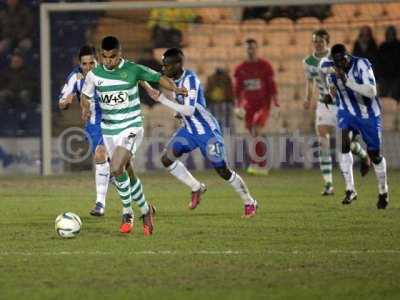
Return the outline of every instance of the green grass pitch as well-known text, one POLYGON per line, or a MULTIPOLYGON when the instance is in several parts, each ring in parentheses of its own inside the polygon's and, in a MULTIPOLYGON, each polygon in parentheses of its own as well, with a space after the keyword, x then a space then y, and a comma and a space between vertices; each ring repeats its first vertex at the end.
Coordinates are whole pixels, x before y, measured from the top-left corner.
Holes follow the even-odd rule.
POLYGON ((258 213, 253 219, 241 219, 243 208, 241 201, 231 188, 212 172, 196 173, 198 177, 208 185, 208 190, 196 211, 187 210, 189 190, 165 172, 141 174, 146 196, 157 206, 156 227, 153 237, 143 237, 141 220, 137 217, 133 234, 121 236, 118 231, 120 220, 120 203, 114 187, 109 188, 106 216, 102 218, 91 217, 88 213, 94 202, 94 186, 92 173, 71 176, 44 178, 36 177, 0 177, 0 299, 203 299, 400 299, 400 186, 400 171, 389 171, 389 177, 391 204, 385 211, 378 211, 375 206, 377 193, 376 180, 372 169, 366 178, 356 177, 359 199, 350 206, 343 207, 340 202, 343 195, 343 181, 339 172, 335 172, 336 192, 335 197, 323 198, 319 195, 322 186, 319 171, 290 170, 286 171, 274 171, 267 177, 243 176, 254 196, 261 203, 258 213), (55 216, 64 211, 72 211, 81 216, 83 223, 81 234, 76 239, 64 240, 58 237, 54 230, 55 216))

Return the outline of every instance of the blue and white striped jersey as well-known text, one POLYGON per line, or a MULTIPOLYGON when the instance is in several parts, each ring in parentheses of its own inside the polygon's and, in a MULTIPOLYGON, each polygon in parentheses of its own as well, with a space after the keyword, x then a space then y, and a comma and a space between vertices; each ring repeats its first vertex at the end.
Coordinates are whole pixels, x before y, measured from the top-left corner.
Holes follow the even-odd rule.
POLYGON ((351 114, 360 118, 367 119, 377 117, 381 114, 380 104, 377 96, 376 95, 376 83, 373 71, 370 63, 368 59, 351 56, 351 66, 346 75, 348 80, 344 84, 341 79, 337 77, 333 67, 334 67, 333 61, 329 58, 322 59, 320 63, 320 74, 326 81, 326 88, 334 87, 336 91, 336 103, 339 109, 340 110, 344 110, 351 114), (369 92, 360 92, 365 90, 366 87, 369 92))
POLYGON ((189 105, 194 107, 194 113, 190 116, 186 116, 182 115, 183 120, 185 126, 189 133, 196 135, 201 135, 212 132, 216 131, 221 132, 220 127, 217 121, 214 117, 206 108, 206 101, 204 96, 204 92, 197 75, 192 71, 186 69, 179 80, 175 80, 175 84, 179 87, 185 87, 188 91, 188 96, 184 97, 181 95, 177 95, 176 100, 179 104, 189 105))
MULTIPOLYGON (((71 94, 75 94, 80 103, 80 98, 85 79, 85 78, 80 67, 76 66, 68 76, 65 84, 63 88, 59 97, 59 101, 64 98, 71 94)), ((91 101, 91 117, 88 123, 93 124, 101 124, 101 111, 97 95, 95 97, 95 101, 91 101)))

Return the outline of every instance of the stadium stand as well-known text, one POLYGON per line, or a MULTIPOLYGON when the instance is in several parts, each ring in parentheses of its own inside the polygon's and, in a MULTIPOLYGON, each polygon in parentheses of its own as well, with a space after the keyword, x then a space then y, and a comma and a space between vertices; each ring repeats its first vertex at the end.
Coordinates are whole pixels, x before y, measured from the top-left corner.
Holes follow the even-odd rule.
MULTIPOLYGON (((343 42, 351 50, 361 27, 367 25, 371 27, 378 44, 383 43, 386 27, 392 24, 400 30, 400 3, 371 3, 362 5, 348 4, 331 5, 329 17, 325 18, 300 14, 293 19, 278 13, 278 17, 257 19, 251 18, 240 22, 242 14, 240 9, 227 8, 195 10, 196 21, 187 23, 182 28, 184 52, 187 58, 187 66, 197 71, 203 83, 213 73, 216 67, 222 67, 232 74, 235 67, 244 58, 245 52, 243 45, 244 40, 251 37, 258 41, 260 55, 269 59, 274 67, 282 107, 279 119, 267 128, 267 132, 278 132, 300 129, 309 132, 313 127, 313 115, 303 115, 302 102, 304 95, 304 81, 302 60, 311 49, 310 35, 313 30, 323 27, 331 33, 331 43, 343 42), (305 124, 299 121, 304 117, 311 122, 305 124)), ((152 46, 151 31, 148 26, 149 9, 125 12, 114 12, 98 14, 90 13, 57 13, 52 16, 51 36, 52 46, 52 91, 55 133, 60 128, 76 125, 77 118, 70 113, 67 117, 59 115, 56 106, 57 96, 66 76, 74 62, 74 58, 79 47, 85 43, 97 44, 104 35, 117 35, 123 42, 125 56, 136 59, 142 50, 152 46)), ((0 136, 40 134, 40 117, 37 106, 24 117, 14 117, 0 131, 0 136)), ((27 54, 26 62, 34 68, 39 67, 39 28, 38 24, 39 0, 22 1, 31 11, 34 17, 34 23, 32 35, 32 50, 27 54)), ((386 130, 396 130, 396 102, 384 97, 382 103, 385 114, 384 122, 386 130)), ((145 110, 144 114, 154 114, 156 120, 165 113, 161 108, 145 110)), ((154 126, 168 130, 175 125, 161 118, 160 124, 154 126)), ((165 49, 158 48, 153 50, 156 58, 160 58, 165 49)), ((0 117, 10 118, 1 112, 0 117)), ((36 80, 40 73, 35 72, 36 80)), ((59 2, 55 0, 46 2, 59 2)))

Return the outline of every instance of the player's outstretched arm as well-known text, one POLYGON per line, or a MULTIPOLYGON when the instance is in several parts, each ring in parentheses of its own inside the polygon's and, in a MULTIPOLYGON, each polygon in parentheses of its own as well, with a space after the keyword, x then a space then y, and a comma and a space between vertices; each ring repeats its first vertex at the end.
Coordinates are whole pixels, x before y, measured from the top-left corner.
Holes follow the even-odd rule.
POLYGON ((73 73, 68 78, 61 91, 61 93, 59 99, 59 108, 62 110, 68 109, 70 105, 73 101, 75 97, 76 93, 76 89, 75 88, 78 78, 77 74, 73 73))
POLYGON ((144 81, 140 81, 139 83, 145 90, 149 96, 153 99, 157 99, 160 95, 160 91, 157 91, 159 90, 153 88, 148 82, 144 81))
POLYGON ((186 88, 184 87, 180 88, 176 86, 174 82, 169 78, 166 76, 161 76, 160 79, 159 83, 161 87, 165 89, 173 92, 178 95, 182 95, 186 97, 188 94, 188 92, 186 88))
POLYGON ((178 113, 185 116, 190 116, 194 114, 195 108, 194 106, 187 104, 181 104, 174 102, 170 100, 162 93, 160 93, 157 98, 156 94, 149 94, 155 101, 159 102, 165 106, 166 106, 178 113))

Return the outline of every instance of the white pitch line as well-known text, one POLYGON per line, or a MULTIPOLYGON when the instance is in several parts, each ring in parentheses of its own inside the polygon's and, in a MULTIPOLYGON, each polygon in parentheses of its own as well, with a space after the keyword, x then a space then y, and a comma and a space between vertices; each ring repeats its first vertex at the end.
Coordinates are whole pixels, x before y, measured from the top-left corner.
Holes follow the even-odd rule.
MULTIPOLYGON (((150 250, 146 251, 132 251, 124 253, 124 255, 256 255, 269 254, 292 255, 311 255, 324 253, 327 254, 346 254, 351 255, 358 254, 356 255, 365 254, 400 254, 400 249, 371 249, 353 250, 334 249, 323 252, 310 250, 308 251, 294 250, 284 251, 276 250, 254 251, 219 250, 209 250, 187 251, 163 250, 154 251, 150 250)), ((0 257, 11 256, 67 256, 78 255, 101 256, 108 256, 117 254, 119 252, 95 251, 67 251, 51 252, 47 251, 39 252, 12 252, 4 251, 0 253, 0 257)))

